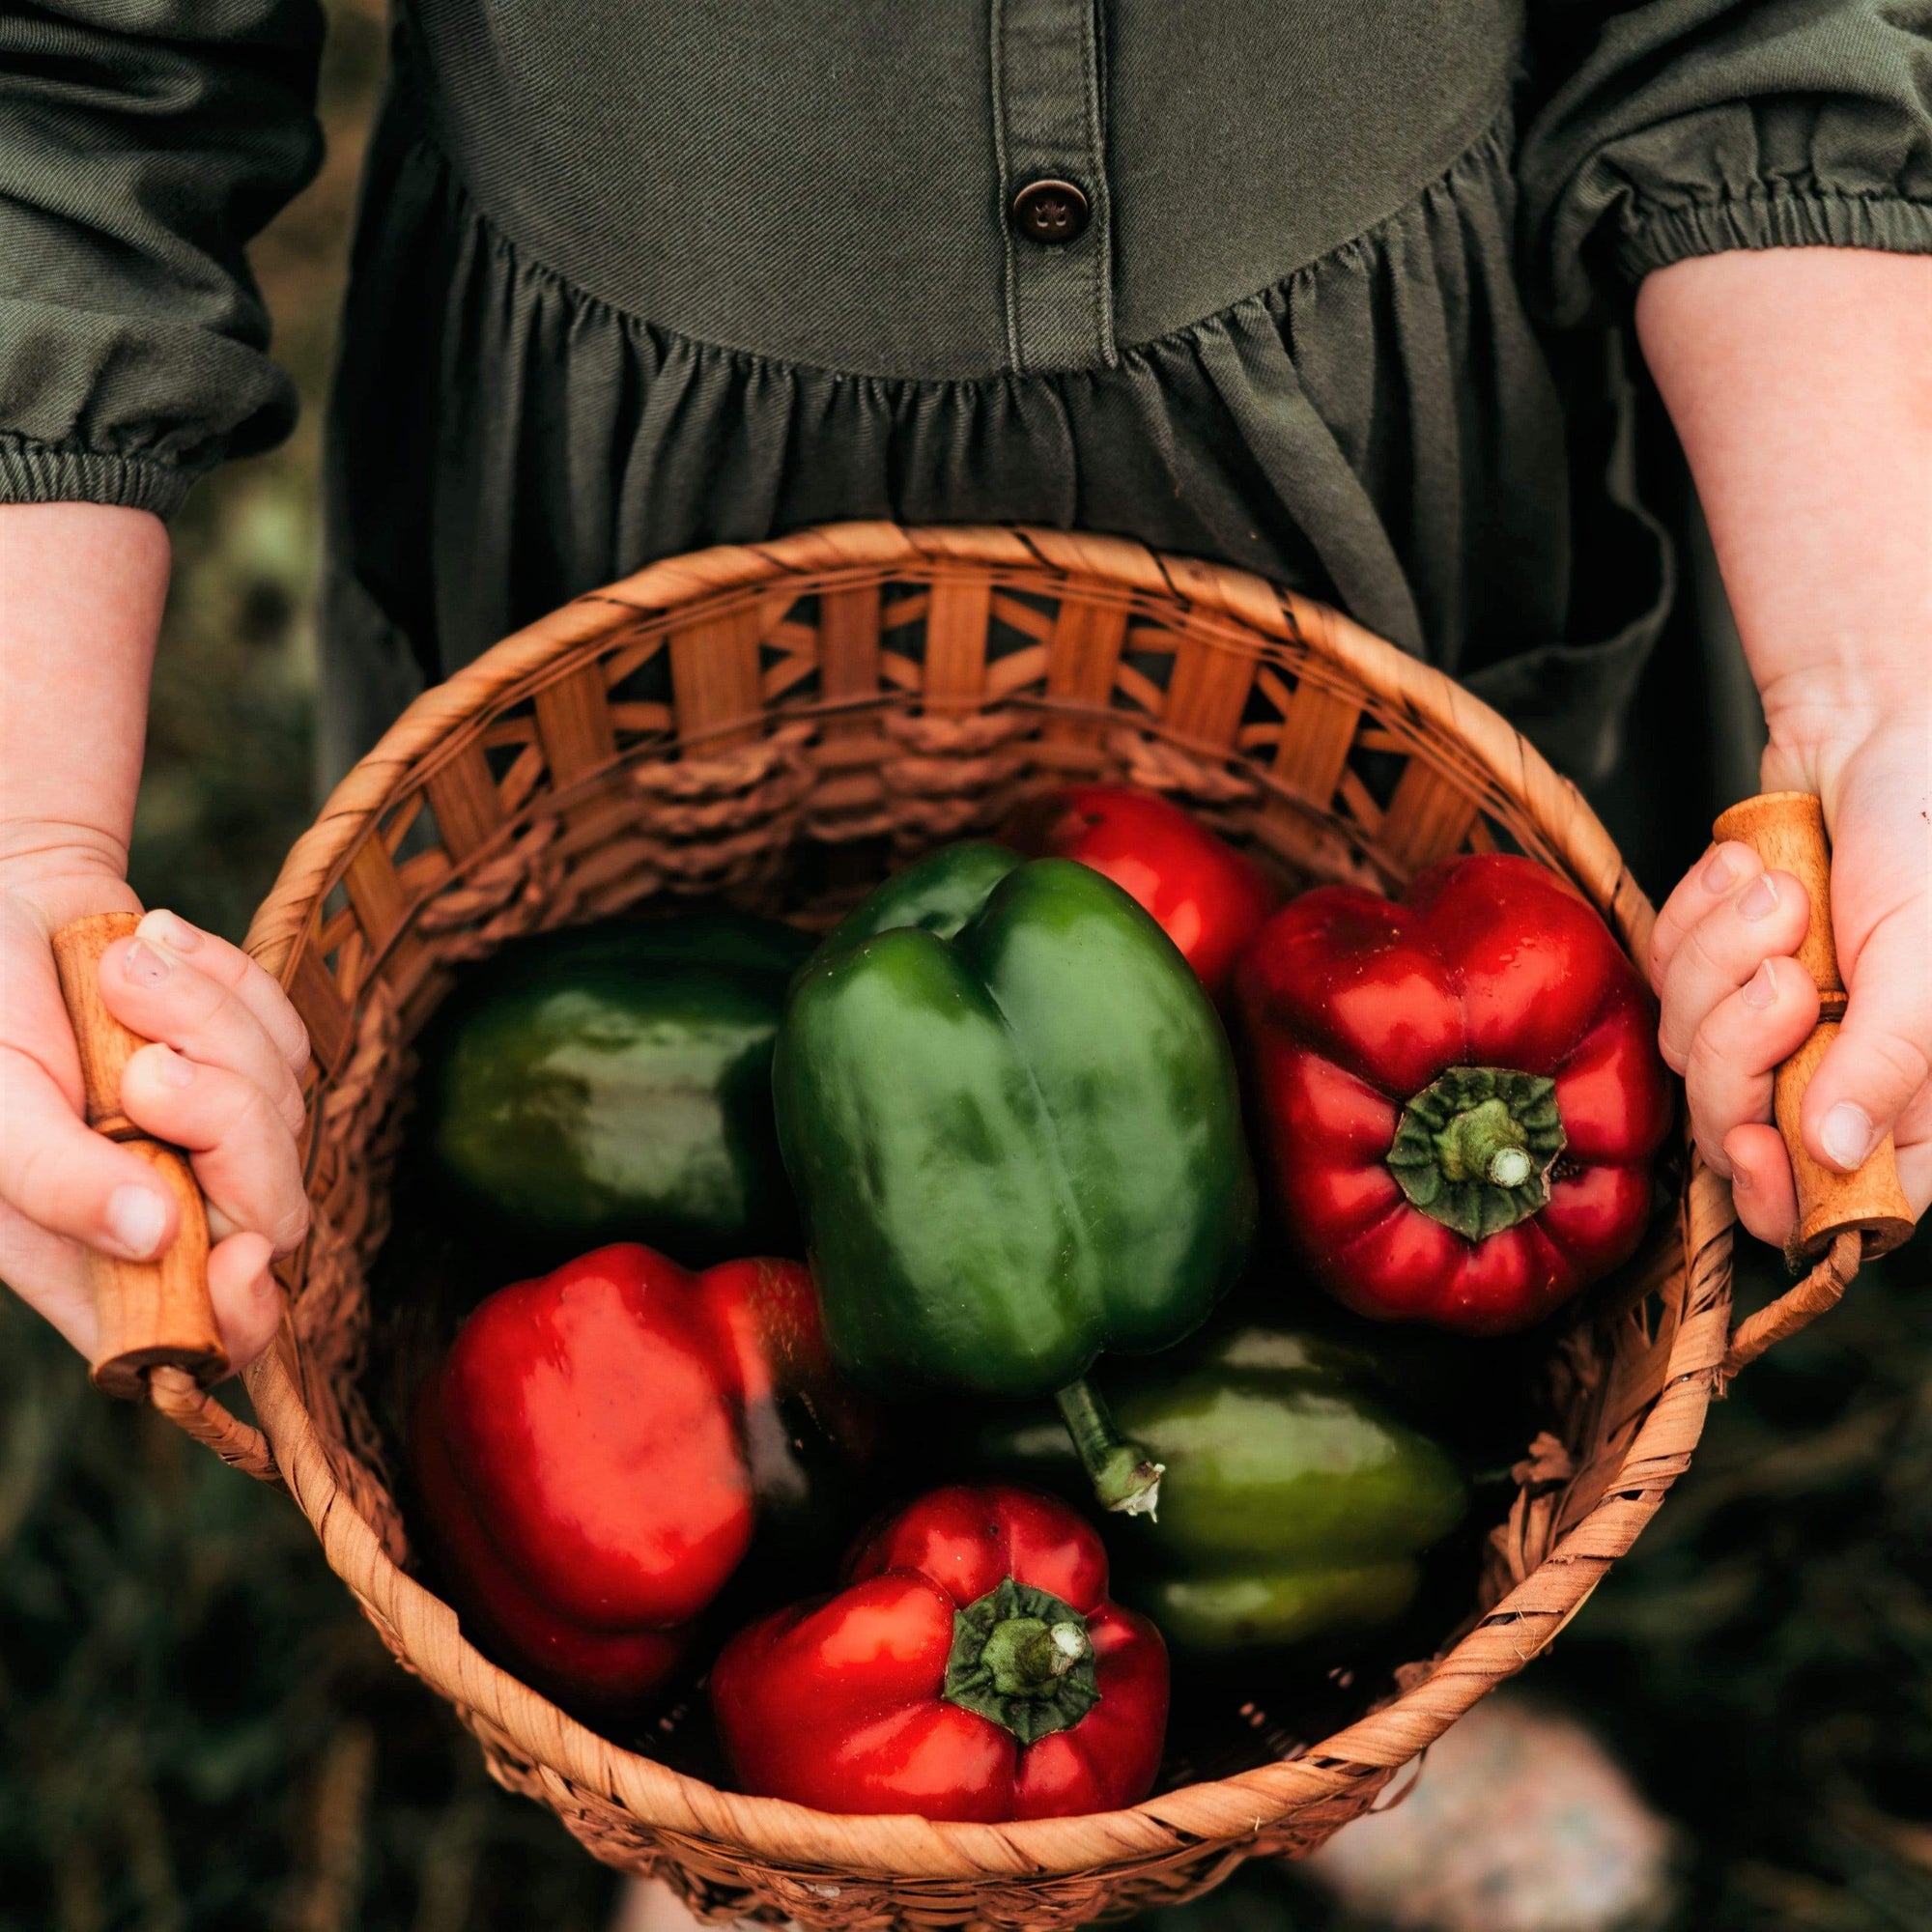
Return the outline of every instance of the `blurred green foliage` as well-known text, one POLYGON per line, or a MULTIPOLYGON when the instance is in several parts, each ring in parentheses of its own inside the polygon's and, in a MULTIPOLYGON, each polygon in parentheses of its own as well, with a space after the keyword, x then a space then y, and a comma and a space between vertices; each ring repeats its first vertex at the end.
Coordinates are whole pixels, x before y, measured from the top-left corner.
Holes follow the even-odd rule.
POLYGON ((361 1927, 425 1932, 521 1932, 533 1925, 586 1932, 607 1919, 611 1878, 577 1852, 549 1815, 496 1789, 446 1710, 396 1668, 324 1563, 307 1524, 285 1497, 237 1476, 151 1412, 105 1402, 56 1339, 11 1300, 0 1308, 0 1717, 6 1766, 0 1776, 0 1924, 10 1932, 342 1932, 361 1927))
MULTIPOLYGON (((1656 1803, 1688 1822, 1701 1855, 1688 1925, 1727 1932, 1920 1932, 1932 1923, 1932 1238, 1923 1231, 1909 1247, 1862 1273, 1839 1309, 1756 1364, 1715 1409, 1690 1475, 1563 1639, 1543 1688, 1565 1686, 1615 1744, 1656 1803)), ((1747 1241, 1741 1289, 1754 1300, 1775 1286, 1776 1260, 1747 1241)))
MULTIPOLYGON (((0 1318, 0 1932, 585 1932, 606 1922, 613 1885, 543 1810, 498 1792, 444 1707, 394 1667, 324 1564, 307 1526, 286 1499, 234 1475, 152 1415, 105 1403, 53 1336, 8 1300, 0 1318)), ((1534 1678, 1594 1718, 1696 1847, 1686 1932, 1922 1932, 1932 1915, 1932 1249, 1924 1238, 1858 1284, 1846 1307, 1751 1371, 1713 1415, 1691 1474, 1534 1678)), ((312 809, 310 716, 318 408, 329 366, 359 141, 381 75, 385 31, 375 0, 336 0, 323 105, 332 143, 325 175, 259 244, 256 261, 309 411, 289 446, 211 478, 177 522, 177 575, 157 684, 133 868, 142 895, 238 937, 312 809)), ((1318 1900, 1262 1876, 1185 1925, 1341 1929, 1318 1900)), ((1754 1294, 1775 1287, 1776 1260, 1751 1249, 1745 1269, 1754 1294)))

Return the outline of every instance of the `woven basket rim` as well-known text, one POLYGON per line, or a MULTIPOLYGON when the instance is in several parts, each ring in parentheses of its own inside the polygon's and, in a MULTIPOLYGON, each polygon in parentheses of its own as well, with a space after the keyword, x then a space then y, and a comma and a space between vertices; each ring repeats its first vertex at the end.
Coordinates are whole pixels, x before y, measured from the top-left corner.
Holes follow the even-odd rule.
MULTIPOLYGON (((1193 1842, 1245 1840, 1306 1802, 1344 1791, 1416 1755, 1491 1689, 1538 1654, 1582 1605, 1610 1562, 1628 1548, 1684 1464, 1700 1430, 1728 1329, 1728 1291, 1714 1252, 1729 1234, 1729 1200, 1690 1148, 1679 1222, 1694 1203, 1716 1233, 1695 1258, 1712 1292, 1687 1301, 1662 1386, 1605 1493, 1536 1569, 1437 1662, 1432 1674, 1299 1757, 1164 1793, 1125 1810, 1005 1825, 950 1824, 915 1816, 850 1816, 724 1791, 618 1746, 567 1716, 462 1639, 455 1612, 399 1568, 336 1481, 300 1392, 302 1372, 291 1326, 247 1374, 249 1391, 285 1480, 340 1575, 371 1613, 394 1632, 416 1672, 538 1775, 562 1806, 572 1786, 599 1793, 667 1837, 721 1841, 781 1865, 882 1878, 959 1880, 1044 1877, 1160 1861, 1193 1842)), ((248 951, 284 983, 346 857, 438 746, 519 683, 542 683, 575 646, 605 636, 613 603, 653 621, 760 583, 845 569, 1005 568, 1183 602, 1268 639, 1294 639, 1427 729, 1454 740, 1525 811, 1640 959, 1655 914, 1580 794, 1495 712, 1445 676, 1326 606, 1230 567, 1157 554, 1126 539, 1031 527, 849 523, 668 558, 575 600, 505 639, 414 701, 335 790, 289 857, 248 932, 248 951)))
POLYGON ((948 563, 1054 574, 1123 593, 1174 598, 1272 639, 1296 639, 1336 663, 1348 679, 1403 703, 1416 722, 1464 746, 1502 787, 1526 803, 1563 859, 1617 925, 1634 958, 1646 949, 1655 912, 1583 796, 1493 709, 1437 669, 1402 651, 1332 607, 1234 567, 1158 553, 1128 539, 1025 526, 920 526, 855 522, 821 526, 756 545, 724 545, 657 561, 611 584, 585 592, 515 633, 416 697, 331 792, 311 827, 297 840, 249 927, 244 948, 277 978, 368 821, 392 804, 429 748, 452 739, 485 703, 505 701, 512 686, 550 683, 562 652, 603 635, 613 604, 649 622, 760 583, 845 568, 872 572, 897 562, 915 570, 948 563))

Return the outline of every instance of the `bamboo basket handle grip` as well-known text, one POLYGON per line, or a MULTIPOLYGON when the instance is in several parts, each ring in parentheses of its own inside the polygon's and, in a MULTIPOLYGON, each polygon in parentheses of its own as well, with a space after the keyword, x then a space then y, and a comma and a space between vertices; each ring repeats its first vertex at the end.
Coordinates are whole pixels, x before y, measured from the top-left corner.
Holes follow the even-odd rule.
POLYGON ((99 992, 99 964, 109 946, 134 932, 139 916, 126 912, 88 916, 65 925, 53 936, 52 949, 82 1067, 87 1123, 145 1160, 180 1206, 179 1234, 170 1248, 154 1262, 136 1263, 91 1252, 88 1261, 99 1326, 91 1378, 105 1393, 128 1400, 149 1399, 171 1421, 234 1465, 265 1481, 279 1480, 266 1438, 206 1392, 231 1372, 209 1294, 207 1272, 210 1238, 204 1200, 185 1154, 144 1134, 120 1109, 121 1078, 128 1059, 146 1043, 108 1011, 99 992))
POLYGON ((1840 1174, 1814 1161, 1803 1140, 1801 1122, 1804 1096, 1842 1020, 1848 999, 1836 959, 1831 913, 1829 846, 1820 800, 1809 793, 1782 792, 1756 796, 1727 810, 1714 824, 1714 838, 1748 844, 1766 867, 1796 875, 1806 891, 1811 917, 1798 955, 1820 989, 1820 1017, 1813 1033, 1775 1074, 1775 1116, 1792 1166, 1800 1214, 1787 1258, 1795 1267, 1811 1261, 1811 1271, 1775 1302, 1747 1319, 1734 1331, 1721 1372, 1728 1377, 1837 1303, 1861 1263, 1889 1251, 1912 1235, 1914 1221, 1899 1180, 1893 1141, 1889 1134, 1855 1174, 1840 1174))

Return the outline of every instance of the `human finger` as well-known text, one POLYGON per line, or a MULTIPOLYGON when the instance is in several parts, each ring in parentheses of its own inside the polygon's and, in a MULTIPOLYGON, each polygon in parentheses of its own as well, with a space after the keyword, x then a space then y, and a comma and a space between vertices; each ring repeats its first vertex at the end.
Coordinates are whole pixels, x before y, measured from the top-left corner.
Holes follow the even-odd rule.
MULTIPOLYGON (((87 1253, 79 1244, 54 1235, 0 1203, 0 1275, 82 1356, 91 1361, 98 1351, 99 1324, 87 1253)), ((269 1269, 270 1244, 259 1234, 244 1231, 213 1246, 208 1262, 209 1290, 217 1326, 232 1366, 240 1372, 272 1340, 281 1316, 284 1296, 269 1269)))
MULTIPOLYGON (((85 1126, 43 1067, 17 1049, 0 1043, 0 1087, 6 1094, 6 1119, 0 1136, 0 1200, 49 1233, 128 1260, 149 1260, 172 1241, 180 1222, 177 1205, 143 1159, 85 1126)), ((30 1301, 34 1299, 31 1281, 13 1283, 30 1301)))
POLYGON ((1845 1172, 1856 1170, 1914 1099, 1932 1083, 1932 970, 1923 920, 1909 916, 1916 908, 1910 903, 1873 926, 1859 950, 1844 1017, 1804 1095, 1802 1125, 1807 1150, 1825 1165, 1845 1172))
POLYGON ((1753 848, 1733 839, 1713 845, 1678 883, 1657 915, 1649 952, 1649 969, 1652 987, 1661 993, 1665 972, 1686 935, 1709 913, 1733 896, 1747 880, 1765 868, 1753 848))
POLYGON ((1735 1127, 1724 1139, 1724 1151, 1730 1170, 1734 1206, 1742 1223, 1753 1236, 1780 1249, 1789 1241, 1797 1222, 1796 1191, 1789 1157, 1777 1128, 1758 1122, 1735 1127))
POLYGON ((279 1254, 298 1246, 308 1229, 308 1203, 295 1137, 272 1102, 254 1082, 224 1067, 199 1063, 159 1042, 144 1047, 129 1059, 123 1077, 122 1103, 130 1120, 149 1133, 189 1151, 195 1176, 213 1210, 227 1227, 260 1233, 279 1254))
POLYGON ((283 1295, 270 1269, 270 1250, 267 1238, 252 1231, 235 1234, 212 1248, 208 1265, 209 1295, 231 1365, 238 1373, 255 1359, 273 1338, 282 1315, 283 1295))
POLYGON ((294 1070, 260 1020, 235 990, 182 957, 137 937, 118 942, 103 952, 99 970, 100 993, 111 1013, 144 1039, 162 1042, 198 1064, 227 1069, 253 1083, 268 1095, 291 1133, 299 1132, 305 1113, 294 1070))
POLYGON ((305 1026, 278 983, 242 950, 164 908, 147 912, 137 928, 137 936, 190 964, 230 990, 252 1012, 298 1080, 310 1062, 310 1044, 305 1026))
POLYGON ((1667 1065, 1683 1072, 1693 1038, 1712 1010, 1747 983, 1767 957, 1791 954, 1802 942, 1810 913, 1804 888, 1792 875, 1779 871, 1759 871, 1690 927, 1675 950, 1661 980, 1659 1044, 1667 1065))
POLYGON ((1722 1175, 1730 1171, 1724 1144, 1734 1127, 1772 1121, 1774 1077, 1776 1067, 1800 1047, 1815 1026, 1819 1003, 1816 986, 1805 969, 1794 958, 1776 956, 1765 959, 1745 985, 1713 1008, 1691 1042, 1684 1069, 1691 1130, 1708 1164, 1722 1175))
POLYGON ((1916 1219, 1925 1214, 1932 1202, 1932 1084, 1916 1094, 1899 1115, 1892 1128, 1900 1184, 1916 1219))
POLYGON ((85 1250, 79 1243, 50 1232, 0 1201, 0 1278, 80 1352, 91 1357, 99 1330, 85 1250))

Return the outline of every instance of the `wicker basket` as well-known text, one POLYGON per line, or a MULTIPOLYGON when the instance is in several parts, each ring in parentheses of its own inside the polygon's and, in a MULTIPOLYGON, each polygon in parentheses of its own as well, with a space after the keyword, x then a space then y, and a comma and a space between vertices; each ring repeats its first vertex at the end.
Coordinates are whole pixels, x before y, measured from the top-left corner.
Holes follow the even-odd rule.
POLYGON ((394 1656, 457 1707, 499 1781, 549 1804, 599 1860, 670 1880, 705 1917, 787 1917, 812 1927, 1061 1927, 1201 1892, 1254 1854, 1302 1855, 1375 1804, 1400 1767, 1552 1640, 1653 1514, 1695 1445, 1727 1343, 1732 1216, 1727 1189, 1683 1148, 1674 1201, 1633 1264, 1586 1302, 1559 1343, 1549 1427, 1524 1456, 1514 1505, 1492 1537, 1482 1599, 1453 1647, 1402 1672, 1400 1693, 1298 1756, 1178 1788, 1120 1813, 996 1827, 830 1815, 715 1789, 588 1731, 469 1647, 451 1609, 417 1583, 361 1379, 370 1324, 364 1273, 386 1230, 386 1185, 412 1037, 460 967, 512 937, 673 895, 723 894, 749 907, 795 912, 809 877, 821 914, 905 856, 993 823, 1027 795, 1076 777, 1126 778, 1170 793, 1296 880, 1350 878, 1394 888, 1424 864, 1460 851, 1515 847, 1572 879, 1640 960, 1653 912, 1583 801, 1497 716, 1441 676, 1328 610, 1244 575, 1106 539, 1036 530, 849 525, 668 560, 561 609, 420 698, 336 791, 256 918, 248 945, 302 1011, 316 1050, 306 1155, 314 1232, 283 1270, 291 1308, 278 1344, 247 1376, 265 1439, 177 1378, 156 1377, 164 1406, 233 1463, 287 1485, 394 1656))

